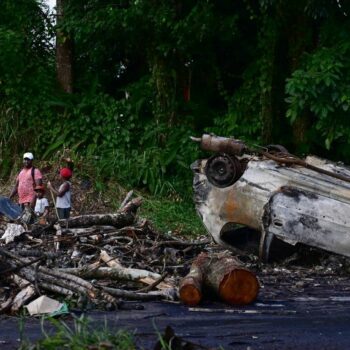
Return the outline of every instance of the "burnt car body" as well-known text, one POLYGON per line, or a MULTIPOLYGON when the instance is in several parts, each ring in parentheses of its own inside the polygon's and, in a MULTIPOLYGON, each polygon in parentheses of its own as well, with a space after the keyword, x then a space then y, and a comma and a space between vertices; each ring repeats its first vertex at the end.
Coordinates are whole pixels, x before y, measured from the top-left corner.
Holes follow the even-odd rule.
POLYGON ((320 158, 309 156, 304 161, 291 155, 281 146, 272 146, 257 152, 249 150, 241 141, 204 134, 201 139, 193 139, 201 144, 202 149, 219 152, 208 159, 198 160, 191 165, 194 176, 193 188, 196 208, 206 228, 216 243, 220 244, 232 249, 245 249, 250 239, 242 228, 249 227, 251 236, 258 241, 258 253, 262 259, 268 260, 273 242, 278 241, 294 246, 300 243, 306 245, 350 257, 350 168, 320 158))

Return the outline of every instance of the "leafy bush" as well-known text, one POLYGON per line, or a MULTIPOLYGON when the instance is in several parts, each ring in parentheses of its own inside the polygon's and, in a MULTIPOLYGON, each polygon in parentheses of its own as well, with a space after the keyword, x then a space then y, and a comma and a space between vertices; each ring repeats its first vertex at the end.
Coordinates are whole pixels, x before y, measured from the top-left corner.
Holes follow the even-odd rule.
POLYGON ((293 123, 302 113, 311 113, 313 117, 313 122, 311 130, 309 130, 310 140, 316 147, 333 151, 333 157, 340 157, 350 160, 350 150, 347 146, 350 142, 350 66, 348 58, 350 53, 350 45, 349 41, 339 40, 334 36, 334 42, 332 46, 326 47, 321 47, 314 52, 310 54, 305 55, 302 66, 292 74, 291 78, 287 80, 286 89, 288 96, 286 100, 289 104, 287 112, 287 118, 293 123))

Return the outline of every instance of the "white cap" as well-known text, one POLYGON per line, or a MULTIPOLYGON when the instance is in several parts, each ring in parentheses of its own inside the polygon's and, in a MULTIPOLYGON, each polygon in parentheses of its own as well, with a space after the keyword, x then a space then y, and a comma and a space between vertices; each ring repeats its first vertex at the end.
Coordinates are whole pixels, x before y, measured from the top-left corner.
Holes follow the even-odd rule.
POLYGON ((23 159, 27 158, 28 159, 33 160, 34 158, 33 154, 29 152, 26 152, 25 154, 24 152, 23 159))

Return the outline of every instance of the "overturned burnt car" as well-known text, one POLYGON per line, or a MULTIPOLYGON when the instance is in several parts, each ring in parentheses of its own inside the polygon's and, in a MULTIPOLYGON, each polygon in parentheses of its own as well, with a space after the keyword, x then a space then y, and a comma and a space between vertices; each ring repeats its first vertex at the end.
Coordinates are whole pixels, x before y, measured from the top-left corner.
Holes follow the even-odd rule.
POLYGON ((193 186, 196 208, 206 228, 213 238, 215 242, 237 251, 242 250, 257 254, 266 261, 273 252, 280 253, 294 246, 305 245, 350 257, 350 168, 313 156, 301 159, 288 153, 284 147, 277 145, 249 149, 243 142, 233 139, 204 134, 201 138, 192 138, 193 141, 199 142, 203 150, 215 152, 212 157, 195 161, 191 166, 194 176, 193 186))

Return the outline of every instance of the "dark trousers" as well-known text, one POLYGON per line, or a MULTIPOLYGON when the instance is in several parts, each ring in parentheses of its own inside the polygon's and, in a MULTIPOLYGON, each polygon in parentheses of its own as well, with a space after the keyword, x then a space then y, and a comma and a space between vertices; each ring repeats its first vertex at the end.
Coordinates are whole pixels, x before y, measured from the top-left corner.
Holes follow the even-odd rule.
POLYGON ((70 216, 70 212, 71 208, 57 208, 57 212, 58 212, 59 219, 68 219, 70 216))

